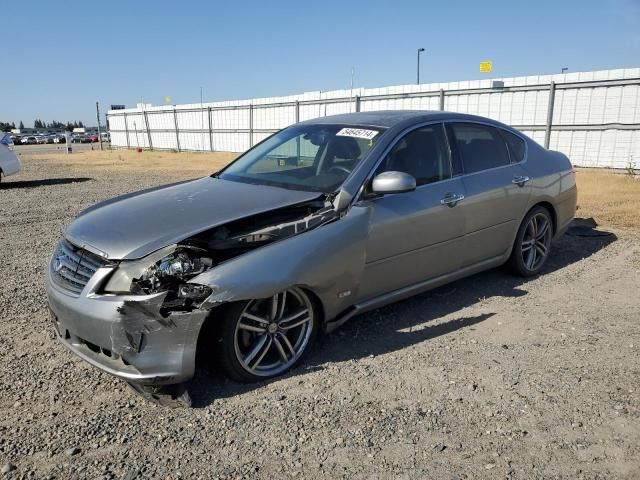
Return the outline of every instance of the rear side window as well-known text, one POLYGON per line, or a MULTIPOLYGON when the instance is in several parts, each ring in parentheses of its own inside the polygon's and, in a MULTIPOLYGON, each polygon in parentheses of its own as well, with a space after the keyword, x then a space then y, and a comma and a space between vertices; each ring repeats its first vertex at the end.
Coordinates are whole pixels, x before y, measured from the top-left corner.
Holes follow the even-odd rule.
POLYGON ((510 164, 510 158, 505 142, 496 128, 479 124, 465 123, 454 123, 451 125, 455 138, 455 144, 464 164, 464 169, 465 173, 472 173, 510 164))
POLYGON ((520 162, 524 160, 525 150, 525 143, 523 139, 516 135, 506 130, 499 130, 504 139, 507 145, 512 163, 516 163, 520 162))
POLYGON ((443 125, 438 123, 416 129, 408 133, 397 142, 380 166, 377 173, 381 173, 385 171, 399 171, 407 173, 414 177, 418 186, 450 178, 451 174, 449 151, 443 125))

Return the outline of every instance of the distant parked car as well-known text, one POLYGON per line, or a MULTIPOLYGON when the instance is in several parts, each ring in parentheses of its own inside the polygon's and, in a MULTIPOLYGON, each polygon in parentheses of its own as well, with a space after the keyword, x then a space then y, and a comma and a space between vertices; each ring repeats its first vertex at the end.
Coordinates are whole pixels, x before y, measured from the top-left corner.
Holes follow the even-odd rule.
POLYGON ((66 143, 66 136, 63 134, 59 134, 57 135, 56 135, 53 141, 53 143, 59 144, 62 143, 66 143))
POLYGON ((82 134, 76 133, 72 135, 72 143, 82 143, 86 142, 84 133, 82 134))
POLYGON ((39 144, 46 144, 47 142, 47 138, 49 138, 45 135, 40 135, 35 137, 36 139, 36 143, 39 144))
POLYGON ((14 151, 14 144, 10 135, 0 132, 0 182, 2 181, 2 177, 12 175, 19 172, 22 168, 21 162, 14 151))
POLYGON ((102 132, 101 135, 102 141, 105 142, 110 142, 110 134, 107 132, 102 132))
POLYGON ((98 141, 98 135, 96 134, 90 134, 85 137, 87 143, 93 143, 98 141))
POLYGON ((36 144, 38 143, 36 137, 34 136, 27 136, 21 138, 21 144, 36 144))

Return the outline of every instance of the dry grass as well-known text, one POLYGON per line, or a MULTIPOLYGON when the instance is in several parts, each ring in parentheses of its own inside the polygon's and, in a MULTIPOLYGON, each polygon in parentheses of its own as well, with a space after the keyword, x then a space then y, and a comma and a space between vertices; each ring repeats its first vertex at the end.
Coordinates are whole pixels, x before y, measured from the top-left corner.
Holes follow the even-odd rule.
MULTIPOLYGON (((139 153, 129 150, 108 150, 103 152, 95 151, 87 151, 70 154, 60 153, 25 154, 23 158, 43 159, 79 170, 88 171, 95 168, 109 171, 142 173, 150 170, 171 172, 185 178, 209 174, 217 170, 235 158, 237 154, 228 152, 194 153, 185 152, 181 153, 149 151, 139 153)), ((577 216, 586 218, 592 217, 600 224, 628 227, 640 227, 640 177, 599 170, 579 170, 577 176, 579 195, 577 216)))
POLYGON ((223 152, 208 152, 198 153, 184 152, 180 153, 157 151, 144 151, 139 153, 132 150, 107 150, 103 151, 84 151, 70 154, 62 153, 34 153, 24 154, 23 158, 27 160, 31 158, 47 160, 67 167, 89 171, 95 168, 109 171, 134 172, 138 173, 151 170, 155 171, 180 172, 187 176, 206 175, 216 171, 227 164, 236 157, 237 153, 223 152))
POLYGON ((579 170, 577 174, 578 196, 578 207, 577 216, 585 218, 593 217, 600 224, 628 227, 640 227, 640 177, 604 171, 588 170, 579 170))

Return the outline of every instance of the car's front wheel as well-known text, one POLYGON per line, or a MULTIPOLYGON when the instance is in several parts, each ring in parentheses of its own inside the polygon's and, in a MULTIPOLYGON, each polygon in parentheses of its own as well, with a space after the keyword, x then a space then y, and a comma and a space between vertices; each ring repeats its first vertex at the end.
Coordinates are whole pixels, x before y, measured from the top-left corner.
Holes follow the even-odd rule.
POLYGON ((553 225, 551 216, 548 210, 544 207, 540 206, 536 206, 526 215, 518 231, 509 262, 509 264, 513 272, 521 276, 533 276, 540 272, 548 257, 550 252, 553 235, 553 225))
POLYGON ((223 366, 227 374, 235 380, 246 382, 264 380, 280 375, 293 367, 305 354, 315 337, 319 320, 314 303, 308 294, 298 288, 292 288, 265 299, 256 299, 231 305, 225 313, 220 338, 220 352, 223 366))

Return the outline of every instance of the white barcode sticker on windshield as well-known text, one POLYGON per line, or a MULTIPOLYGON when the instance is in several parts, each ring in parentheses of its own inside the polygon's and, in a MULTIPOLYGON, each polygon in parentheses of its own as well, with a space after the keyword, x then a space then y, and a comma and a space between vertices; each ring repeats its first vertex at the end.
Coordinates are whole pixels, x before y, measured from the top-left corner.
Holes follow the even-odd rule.
POLYGON ((344 136, 360 138, 371 140, 379 133, 378 131, 365 129, 353 128, 343 128, 335 135, 340 136, 344 136))

